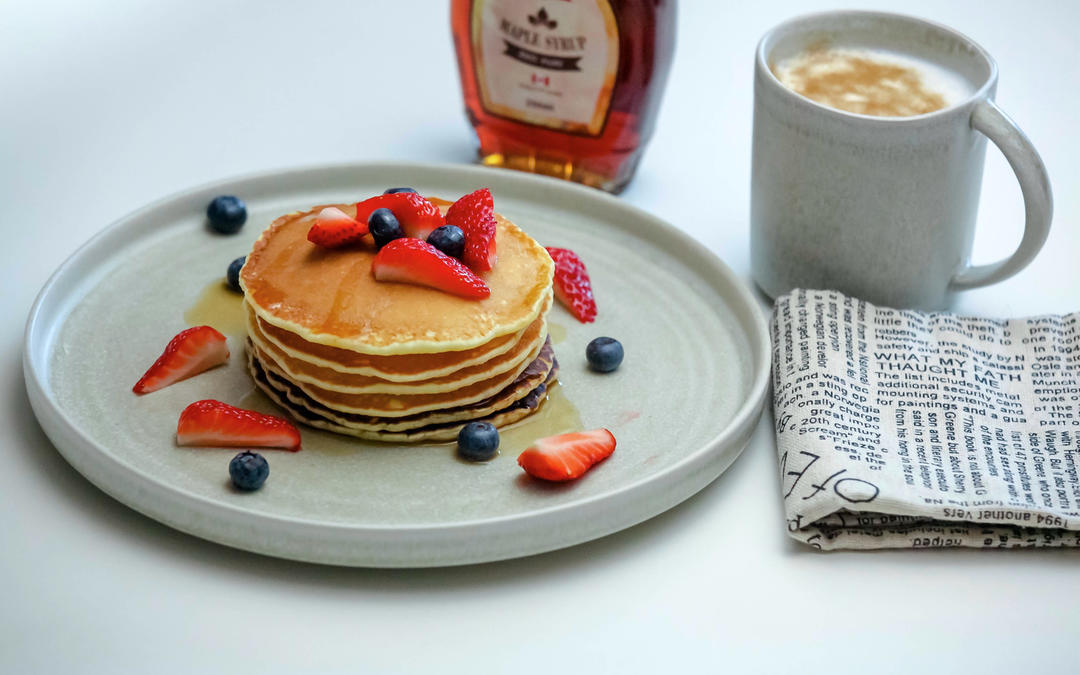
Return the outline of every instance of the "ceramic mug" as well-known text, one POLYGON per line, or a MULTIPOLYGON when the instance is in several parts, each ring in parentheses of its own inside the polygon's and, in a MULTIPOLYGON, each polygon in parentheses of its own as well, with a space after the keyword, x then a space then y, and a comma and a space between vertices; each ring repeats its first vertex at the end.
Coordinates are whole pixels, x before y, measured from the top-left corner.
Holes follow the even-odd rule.
POLYGON ((948 305, 955 291, 993 284, 1018 272, 1034 258, 1048 235, 1052 211, 1051 189, 1045 167, 1026 135, 993 102, 998 76, 996 63, 980 46, 952 29, 910 17, 885 13, 844 11, 810 15, 784 23, 763 36, 756 53, 751 203, 751 254, 754 279, 767 294, 776 297, 798 287, 835 289, 880 305, 938 310, 948 305), (823 44, 899 52, 929 62, 961 77, 973 94, 935 112, 909 117, 876 117, 846 112, 819 104, 788 89, 776 78, 769 65, 823 44), (995 143, 1015 171, 1025 201, 1026 225, 1022 241, 1013 256, 991 265, 969 265, 982 177, 986 137, 995 143))

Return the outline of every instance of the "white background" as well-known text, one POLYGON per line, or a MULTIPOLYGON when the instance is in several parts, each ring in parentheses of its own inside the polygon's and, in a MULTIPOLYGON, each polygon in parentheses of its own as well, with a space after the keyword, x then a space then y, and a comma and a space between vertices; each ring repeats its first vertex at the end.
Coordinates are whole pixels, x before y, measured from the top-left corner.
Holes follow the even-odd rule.
MULTIPOLYGON (((0 305, 4 311, 0 339, 0 672, 394 672, 693 671, 726 672, 1075 672, 1080 618, 1080 552, 913 551, 819 554, 786 538, 768 414, 746 453, 725 475, 687 503, 638 527, 587 545, 524 560, 446 570, 388 571, 329 568, 274 560, 220 547, 170 530, 110 500, 72 470, 43 436, 26 401, 21 373, 21 331, 34 296, 51 272, 86 239, 125 213, 179 189, 240 173, 304 164, 384 159, 468 162, 473 156, 449 33, 447 2, 412 0, 318 2, 0 1, 0 305)), ((986 47, 1000 62, 999 104, 1024 127, 1045 160, 1055 189, 1056 217, 1048 243, 1033 265, 1010 281, 962 296, 956 309, 993 317, 1080 310, 1080 136, 1075 125, 1080 104, 1080 2, 817 2, 682 1, 677 52, 656 135, 624 199, 693 233, 748 280, 748 207, 753 49, 761 33, 791 15, 835 6, 893 9, 951 24, 986 47)), ((977 263, 1003 257, 1018 243, 1023 211, 1018 188, 1004 160, 990 147, 975 255, 977 263)))

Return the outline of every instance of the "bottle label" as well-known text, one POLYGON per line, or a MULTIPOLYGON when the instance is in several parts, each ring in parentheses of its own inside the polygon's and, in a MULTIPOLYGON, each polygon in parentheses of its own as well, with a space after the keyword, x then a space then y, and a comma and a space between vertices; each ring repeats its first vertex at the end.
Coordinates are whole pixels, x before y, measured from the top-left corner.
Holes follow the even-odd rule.
POLYGON ((618 27, 609 0, 473 0, 471 37, 481 103, 488 113, 526 123, 578 134, 600 135, 606 122, 619 60, 618 27))

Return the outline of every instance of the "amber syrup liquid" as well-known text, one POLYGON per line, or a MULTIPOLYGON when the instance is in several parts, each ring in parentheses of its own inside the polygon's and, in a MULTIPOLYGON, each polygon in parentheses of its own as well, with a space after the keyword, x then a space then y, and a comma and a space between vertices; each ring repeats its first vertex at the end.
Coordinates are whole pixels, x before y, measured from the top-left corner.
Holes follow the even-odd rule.
POLYGON ((215 280, 204 287, 193 305, 184 312, 184 320, 189 326, 208 325, 228 336, 239 337, 247 337, 246 317, 243 306, 243 295, 230 289, 223 280, 215 280))
POLYGON ((671 63, 675 37, 675 0, 613 0, 612 5, 618 26, 619 40, 619 61, 607 119, 602 131, 596 136, 569 133, 496 116, 485 111, 480 98, 471 38, 472 0, 451 0, 451 24, 462 84, 466 114, 476 133, 479 159, 483 164, 542 174, 570 180, 611 192, 620 192, 632 177, 654 128, 661 97, 671 63))

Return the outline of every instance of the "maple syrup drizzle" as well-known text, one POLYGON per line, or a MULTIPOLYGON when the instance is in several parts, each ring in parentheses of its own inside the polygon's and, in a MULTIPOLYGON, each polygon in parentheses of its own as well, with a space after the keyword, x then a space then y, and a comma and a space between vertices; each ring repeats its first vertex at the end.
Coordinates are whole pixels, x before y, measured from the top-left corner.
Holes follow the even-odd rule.
POLYGON ((560 434, 585 430, 579 410, 567 397, 561 384, 551 388, 548 395, 548 400, 539 411, 516 424, 500 429, 500 438, 499 453, 514 458, 538 439, 560 434))
POLYGON ((192 326, 201 325, 208 325, 228 336, 243 337, 247 336, 246 319, 243 309, 243 295, 231 290, 222 280, 216 280, 205 286, 196 301, 184 314, 184 321, 192 326))

